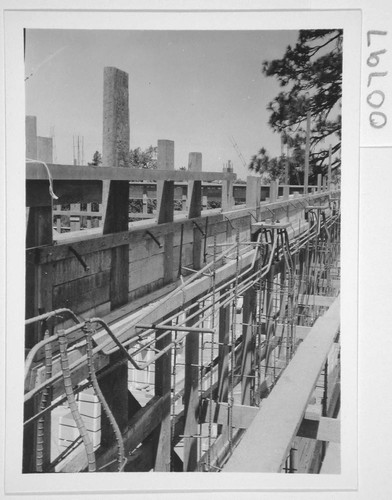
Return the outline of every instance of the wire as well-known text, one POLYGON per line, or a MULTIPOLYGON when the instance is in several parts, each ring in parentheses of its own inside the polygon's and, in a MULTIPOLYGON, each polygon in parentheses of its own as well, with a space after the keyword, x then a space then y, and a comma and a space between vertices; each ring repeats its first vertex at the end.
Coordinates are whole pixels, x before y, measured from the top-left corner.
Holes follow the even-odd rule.
POLYGON ((39 163, 43 165, 46 169, 48 175, 49 185, 49 192, 52 199, 57 200, 58 198, 57 194, 56 196, 53 190, 53 179, 50 172, 48 165, 44 162, 39 160, 35 160, 27 158, 26 159, 26 163, 39 163))

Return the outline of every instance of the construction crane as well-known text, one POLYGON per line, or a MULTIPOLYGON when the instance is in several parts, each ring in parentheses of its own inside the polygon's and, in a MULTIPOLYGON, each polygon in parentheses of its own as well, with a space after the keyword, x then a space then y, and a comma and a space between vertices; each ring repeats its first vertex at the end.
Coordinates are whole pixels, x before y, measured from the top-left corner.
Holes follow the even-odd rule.
POLYGON ((236 152, 242 163, 246 170, 247 167, 247 164, 245 159, 242 154, 238 146, 238 145, 233 136, 229 136, 229 139, 236 152))

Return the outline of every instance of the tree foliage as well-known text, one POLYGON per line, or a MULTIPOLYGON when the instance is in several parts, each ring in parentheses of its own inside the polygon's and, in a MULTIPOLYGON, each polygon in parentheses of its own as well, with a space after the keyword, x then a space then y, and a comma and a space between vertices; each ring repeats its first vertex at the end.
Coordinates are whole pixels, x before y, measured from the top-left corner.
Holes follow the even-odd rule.
POLYGON ((89 163, 87 164, 90 166, 98 166, 102 164, 102 155, 97 151, 96 150, 93 156, 92 161, 89 163))
MULTIPOLYGON (((267 109, 270 113, 269 124, 275 132, 282 134, 283 143, 289 152, 287 156, 291 167, 295 168, 294 175, 298 177, 303 164, 306 130, 306 119, 309 111, 311 119, 310 148, 310 172, 314 175, 325 171, 328 163, 329 143, 332 143, 333 168, 340 166, 341 126, 342 64, 342 40, 343 34, 341 30, 300 30, 295 47, 288 46, 283 58, 263 62, 262 71, 266 76, 272 76, 276 78, 283 90, 270 102, 267 109)), ((263 147, 252 159, 249 168, 261 173, 266 172, 274 179, 282 175, 283 160, 278 158, 270 158, 263 147)))
POLYGON ((143 151, 140 147, 133 149, 131 149, 128 154, 127 163, 130 168, 151 169, 157 169, 157 147, 150 146, 143 151))

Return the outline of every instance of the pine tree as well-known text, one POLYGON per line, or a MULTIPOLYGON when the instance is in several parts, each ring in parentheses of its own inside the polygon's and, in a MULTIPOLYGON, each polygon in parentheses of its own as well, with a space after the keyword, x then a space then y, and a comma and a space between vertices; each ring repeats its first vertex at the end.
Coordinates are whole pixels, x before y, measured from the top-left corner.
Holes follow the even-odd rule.
MULTIPOLYGON (((263 62, 262 71, 265 75, 276 77, 283 90, 269 104, 267 109, 270 113, 269 124, 275 132, 281 133, 289 151, 288 160, 291 168, 295 168, 295 177, 300 177, 299 173, 303 168, 304 151, 307 113, 310 112, 311 122, 310 145, 310 166, 311 178, 320 173, 325 173, 327 168, 330 142, 332 142, 333 168, 340 167, 341 129, 342 62, 342 30, 301 30, 294 48, 288 46, 283 58, 263 62)), ((279 173, 278 177, 282 178, 283 160, 278 158, 270 158, 262 149, 252 159, 248 169, 258 172, 267 172, 273 177, 279 173)))

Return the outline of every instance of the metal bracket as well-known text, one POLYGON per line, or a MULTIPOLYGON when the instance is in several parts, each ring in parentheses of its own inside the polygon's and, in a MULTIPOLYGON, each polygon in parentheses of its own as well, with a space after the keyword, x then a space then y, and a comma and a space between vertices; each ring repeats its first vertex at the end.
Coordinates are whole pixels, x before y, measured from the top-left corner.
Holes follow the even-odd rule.
POLYGON ((197 228, 204 238, 206 235, 205 233, 197 223, 198 222, 192 221, 194 226, 197 228))
POLYGON ((253 219, 257 222, 258 222, 258 219, 254 216, 252 212, 248 211, 248 212, 253 219))
POLYGON ((272 216, 272 220, 274 220, 276 216, 274 212, 275 211, 273 211, 266 206, 265 208, 270 212, 272 216))
POLYGON ((72 252, 83 267, 86 272, 87 272, 91 269, 90 268, 86 263, 81 255, 71 246, 69 246, 68 249, 72 252))
POLYGON ((146 230, 145 233, 146 234, 150 236, 158 246, 160 248, 164 247, 163 246, 155 236, 148 230, 146 230))
POLYGON ((224 220, 225 218, 229 223, 232 229, 234 229, 234 227, 230 219, 226 216, 224 216, 224 220))

